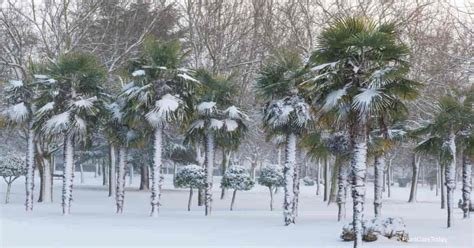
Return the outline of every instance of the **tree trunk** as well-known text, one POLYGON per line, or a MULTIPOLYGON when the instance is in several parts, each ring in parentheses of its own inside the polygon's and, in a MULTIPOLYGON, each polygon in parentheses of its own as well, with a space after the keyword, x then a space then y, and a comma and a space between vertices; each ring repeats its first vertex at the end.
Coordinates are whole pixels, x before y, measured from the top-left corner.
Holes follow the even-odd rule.
POLYGON ((320 183, 321 179, 320 181, 321 177, 320 175, 321 169, 321 161, 322 160, 318 159, 317 172, 317 180, 316 178, 317 184, 316 195, 319 195, 320 193, 320 187, 321 181, 320 183))
POLYGON ((366 166, 367 158, 367 139, 366 128, 365 124, 361 125, 357 125, 354 130, 353 136, 351 138, 352 148, 351 169, 352 187, 353 209, 353 222, 355 239, 354 240, 354 248, 362 246, 362 234, 363 232, 362 225, 364 209, 365 193, 366 191, 365 184, 367 165, 366 166))
POLYGON ((102 185, 104 186, 108 185, 108 180, 106 179, 108 179, 107 175, 106 171, 107 173, 107 165, 106 165, 104 160, 102 160, 102 167, 101 165, 102 171, 101 169, 102 173, 101 172, 102 176, 102 185))
POLYGON ((132 163, 130 163, 129 166, 129 185, 132 185, 133 183, 134 168, 132 163))
POLYGON ((33 210, 34 192, 34 183, 35 161, 35 132, 33 129, 33 121, 30 121, 28 125, 27 143, 26 166, 26 172, 25 181, 26 193, 25 210, 28 212, 33 210))
POLYGON ((9 202, 10 194, 11 190, 11 186, 12 182, 8 183, 7 184, 7 185, 5 197, 5 204, 8 204, 9 202))
POLYGON ((157 217, 158 215, 160 203, 161 194, 162 172, 162 143, 163 127, 157 127, 154 132, 154 163, 151 170, 152 174, 151 200, 151 207, 152 205, 151 213, 151 217, 157 217))
POLYGON ((82 185, 85 181, 84 176, 83 166, 83 163, 80 163, 80 182, 82 185))
POLYGON ((330 182, 329 175, 329 164, 327 160, 327 158, 325 158, 324 161, 324 194, 323 201, 327 201, 328 200, 329 192, 329 180, 330 182))
POLYGON ((281 158, 282 156, 281 147, 278 148, 277 162, 278 166, 281 166, 281 158))
POLYGON ((467 154, 463 154, 463 165, 462 178, 463 182, 462 193, 463 205, 462 203, 463 214, 463 218, 470 218, 471 193, 472 185, 471 187, 471 182, 472 164, 470 159, 467 154))
POLYGON ((116 149, 115 145, 111 144, 110 143, 109 156, 109 181, 109 197, 111 197, 115 195, 116 185, 116 149))
POLYGON ((63 215, 70 215, 70 207, 72 199, 72 195, 74 175, 75 168, 74 157, 74 134, 70 133, 66 134, 64 148, 64 163, 63 182, 62 197, 62 201, 63 215))
POLYGON ((40 194, 40 198, 42 202, 51 202, 53 201, 52 196, 52 183, 53 185, 52 176, 52 170, 50 161, 48 158, 42 157, 43 162, 43 168, 41 187, 42 189, 40 194))
POLYGON ((411 185, 410 194, 408 202, 412 203, 416 202, 417 189, 418 183, 419 164, 420 158, 414 153, 412 157, 412 176, 411 185))
POLYGON ((192 210, 191 209, 191 205, 193 193, 193 189, 191 186, 190 190, 188 202, 188 211, 192 210))
POLYGON ((446 191, 445 184, 445 167, 446 167, 444 163, 440 163, 440 177, 441 201, 440 200, 441 205, 441 209, 445 209, 446 205, 446 197, 445 189, 446 191))
POLYGON ((436 196, 440 195, 439 194, 440 180, 441 180, 440 176, 441 172, 440 174, 440 167, 439 162, 440 161, 436 160, 436 166, 435 164, 436 168, 436 196))
MULTIPOLYGON (((196 161, 198 164, 198 165, 202 167, 204 164, 205 158, 206 157, 202 155, 201 150, 201 145, 199 140, 195 145, 196 157, 196 161)), ((197 204, 198 206, 202 206, 204 203, 204 189, 200 188, 198 190, 198 199, 197 204)))
POLYGON ((450 151, 451 155, 451 159, 449 163, 446 165, 445 172, 446 189, 447 195, 447 226, 449 229, 452 225, 452 215, 454 203, 453 194, 454 196, 455 182, 455 178, 456 156, 456 152, 455 135, 453 131, 451 130, 448 141, 450 151))
POLYGON ((382 194, 382 187, 383 183, 382 178, 384 176, 385 158, 383 155, 377 155, 376 157, 375 155, 374 170, 374 206, 375 218, 379 218, 381 216, 382 202, 383 195, 382 194))
POLYGON ((206 138, 205 151, 206 154, 205 159, 205 169, 206 177, 205 200, 205 215, 207 216, 211 214, 212 210, 212 187, 213 183, 214 153, 215 146, 214 143, 214 134, 212 130, 208 130, 206 134, 206 138))
POLYGON ((343 163, 340 163, 338 170, 337 181, 337 195, 336 200, 338 207, 338 221, 342 221, 341 220, 345 215, 345 205, 346 201, 345 196, 345 190, 347 178, 347 171, 343 164, 346 161, 340 161, 343 163))
MULTIPOLYGON (((222 165, 221 169, 222 173, 222 177, 224 175, 228 166, 231 153, 230 151, 226 151, 224 148, 222 152, 223 154, 222 165)), ((226 188, 222 187, 221 192, 220 200, 224 199, 226 190, 226 188)))
POLYGON ((269 188, 270 196, 270 210, 273 211, 273 191, 272 187, 267 187, 269 188))
POLYGON ((341 160, 340 158, 336 156, 332 172, 331 179, 330 194, 329 192, 328 205, 329 205, 334 202, 335 202, 336 198, 337 191, 338 185, 337 181, 340 168, 341 164, 341 160))
POLYGON ((97 177, 99 174, 99 166, 97 162, 98 161, 93 160, 94 166, 95 166, 94 170, 95 168, 94 173, 94 178, 98 178, 97 177))
POLYGON ((123 213, 125 188, 125 169, 127 165, 127 148, 123 146, 121 146, 120 145, 118 154, 119 159, 118 170, 117 179, 116 200, 116 205, 117 209, 116 213, 119 214, 123 213))
POLYGON ((286 226, 290 225, 295 223, 295 216, 292 208, 294 199, 294 192, 293 188, 294 182, 293 183, 296 158, 296 140, 297 138, 295 134, 288 134, 286 140, 286 151, 285 162, 283 170, 285 183, 284 184, 284 202, 283 206, 284 216, 284 222, 286 226))
POLYGON ((233 211, 233 208, 235 201, 236 194, 237 190, 235 189, 234 189, 231 202, 230 211, 233 211))
POLYGON ((392 168, 391 166, 392 164, 392 158, 389 158, 389 160, 387 166, 387 197, 390 198, 391 196, 391 186, 392 180, 391 181, 392 174, 392 170, 391 172, 392 168))
POLYGON ((143 164, 141 167, 140 174, 140 185, 139 190, 149 191, 149 168, 147 164, 143 164))
MULTIPOLYGON (((293 187, 294 195, 292 207, 293 215, 295 219, 298 215, 298 208, 299 194, 300 180, 300 176, 301 164, 303 160, 302 158, 300 162, 295 161, 294 166, 295 164, 294 172, 293 183, 293 187)), ((300 149, 300 154, 302 153, 300 149)))

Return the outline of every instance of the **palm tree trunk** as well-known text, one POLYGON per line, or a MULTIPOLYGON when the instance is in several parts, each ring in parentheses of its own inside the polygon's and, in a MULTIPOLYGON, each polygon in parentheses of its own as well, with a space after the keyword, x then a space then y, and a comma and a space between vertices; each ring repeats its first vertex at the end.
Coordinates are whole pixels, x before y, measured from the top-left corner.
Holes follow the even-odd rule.
POLYGON ((25 181, 26 193, 25 210, 28 212, 33 210, 33 204, 34 198, 33 194, 34 190, 34 183, 35 161, 35 132, 33 129, 33 123, 31 120, 28 125, 27 142, 26 166, 26 172, 25 181))
POLYGON ((385 165, 385 157, 382 155, 377 155, 376 157, 375 155, 374 170, 374 206, 375 218, 379 218, 381 216, 382 202, 383 195, 382 194, 382 187, 383 183, 382 178, 384 176, 383 172, 385 165))
MULTIPOLYGON (((223 148, 222 154, 223 152, 222 166, 221 168, 222 176, 224 175, 228 166, 231 152, 224 149, 223 148)), ((226 190, 223 186, 221 190, 221 194, 220 198, 221 200, 224 199, 226 190)))
POLYGON ((321 172, 321 161, 322 160, 318 159, 317 172, 317 180, 316 178, 317 184, 316 195, 319 195, 320 194, 321 174, 320 176, 321 172))
POLYGON ((353 135, 351 138, 352 146, 351 170, 352 186, 353 210, 353 222, 355 238, 354 241, 354 248, 362 246, 362 234, 363 232, 362 225, 364 209, 365 195, 366 189, 365 184, 367 165, 367 139, 366 128, 365 124, 355 127, 353 135))
POLYGON ((214 151, 215 147, 214 142, 214 133, 210 130, 208 130, 206 134, 206 138, 205 151, 206 154, 205 159, 205 169, 206 177, 205 200, 205 215, 207 216, 211 214, 212 210, 212 194, 213 176, 213 172, 214 164, 213 166, 214 158, 214 151))
POLYGON ((286 226, 290 225, 295 223, 295 216, 292 208, 294 199, 294 191, 293 187, 294 183, 293 181, 294 177, 295 164, 296 158, 296 139, 297 139, 296 135, 291 133, 287 135, 286 144, 286 159, 283 170, 285 183, 284 188, 284 202, 283 206, 284 216, 284 222, 286 226))
POLYGON ((116 149, 115 145, 111 144, 110 143, 109 155, 110 159, 109 172, 109 197, 112 197, 114 194, 115 196, 116 184, 116 149))
POLYGON ((105 162, 106 161, 102 159, 101 162, 102 166, 101 164, 102 178, 102 185, 104 186, 108 185, 108 181, 107 172, 108 171, 107 166, 105 162))
POLYGON ((269 188, 270 196, 270 210, 273 211, 273 191, 272 187, 267 187, 269 188))
POLYGON ((49 159, 44 157, 42 157, 43 163, 43 170, 41 184, 42 184, 41 189, 42 187, 41 198, 42 202, 52 202, 52 177, 51 164, 49 159))
POLYGON ((333 169, 332 172, 331 179, 330 194, 329 192, 328 205, 329 205, 334 202, 335 202, 336 198, 337 191, 338 185, 337 181, 340 168, 341 164, 341 159, 337 156, 336 156, 333 169))
POLYGON ((302 151, 300 150, 299 154, 301 159, 301 161, 295 161, 294 177, 293 182, 294 197, 293 202, 292 210, 295 217, 295 220, 298 215, 298 207, 300 187, 300 182, 301 166, 304 160, 302 151))
POLYGON ((80 163, 80 182, 82 185, 85 181, 84 176, 83 166, 83 163, 80 163))
MULTIPOLYGON (((196 161, 198 164, 198 165, 202 167, 204 163, 204 161, 203 157, 201 153, 201 144, 199 140, 195 145, 196 157, 196 161)), ((201 188, 199 188, 198 191, 198 197, 197 204, 198 206, 202 206, 204 202, 204 196, 203 191, 205 191, 201 188)))
POLYGON ((328 200, 329 190, 329 165, 326 157, 324 160, 324 173, 323 171, 324 177, 324 194, 323 201, 327 201, 328 200))
POLYGON ((463 182, 462 193, 463 203, 462 207, 463 211, 463 218, 470 218, 471 193, 472 185, 471 187, 471 182, 472 164, 470 159, 467 154, 463 154, 463 177, 462 175, 463 182))
POLYGON ((341 163, 339 166, 338 173, 337 178, 338 176, 337 183, 338 187, 336 200, 338 207, 338 221, 342 221, 341 220, 345 215, 345 201, 346 203, 345 194, 345 190, 347 178, 347 173, 345 168, 341 163))
POLYGON ((132 185, 133 183, 134 168, 132 163, 130 163, 129 166, 129 185, 132 185))
POLYGON ((149 168, 147 164, 143 164, 141 167, 140 174, 140 185, 139 190, 149 191, 149 168))
POLYGON ((411 185, 410 194, 408 202, 412 203, 416 202, 417 188, 418 184, 419 170, 419 160, 418 156, 414 153, 412 157, 412 176, 411 185))
POLYGON ((440 167, 439 162, 440 161, 436 160, 436 165, 435 163, 436 171, 436 196, 440 195, 439 194, 440 180, 441 178, 440 173, 441 175, 440 171, 440 167))
POLYGON ((157 217, 159 210, 161 193, 162 163, 162 143, 163 127, 157 127, 154 131, 154 163, 151 170, 152 174, 151 200, 151 207, 152 205, 151 213, 151 217, 157 217))
POLYGON ((74 134, 68 133, 65 138, 64 151, 64 163, 63 182, 62 197, 62 201, 63 215, 70 215, 70 206, 72 199, 72 195, 75 166, 74 161, 74 134))
POLYGON ((447 226, 449 229, 452 225, 452 215, 454 203, 453 194, 454 196, 455 182, 455 178, 456 156, 456 152, 455 135, 453 131, 451 130, 448 141, 450 152, 452 156, 450 163, 446 165, 445 172, 446 187, 447 197, 447 226))
POLYGON ((123 213, 124 200, 125 188, 125 169, 127 165, 127 148, 123 146, 120 146, 119 151, 119 162, 117 180, 116 201, 117 211, 115 212, 119 214, 123 213))
POLYGON ((11 186, 12 182, 7 182, 7 187, 5 197, 5 204, 8 204, 9 203, 9 199, 11 190, 11 186))
POLYGON ((391 187, 392 179, 391 181, 392 173, 391 169, 392 162, 392 158, 389 158, 389 160, 387 166, 387 197, 390 198, 391 196, 391 187))
POLYGON ((233 211, 233 209, 235 201, 237 189, 234 189, 231 202, 230 211, 233 211))

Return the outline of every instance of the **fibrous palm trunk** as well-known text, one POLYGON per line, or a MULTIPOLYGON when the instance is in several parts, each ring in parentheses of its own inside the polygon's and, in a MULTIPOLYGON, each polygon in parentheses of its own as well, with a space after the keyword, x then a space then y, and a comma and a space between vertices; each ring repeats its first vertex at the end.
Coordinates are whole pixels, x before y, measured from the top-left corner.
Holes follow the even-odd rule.
POLYGON ((445 209, 446 205, 446 188, 444 187, 445 185, 445 170, 446 166, 443 161, 441 164, 440 162, 440 172, 441 170, 440 176, 441 194, 441 209, 445 209))
MULTIPOLYGON (((224 149, 223 149, 222 153, 223 157, 221 171, 222 176, 224 175, 228 166, 230 158, 231 152, 224 149)), ((220 198, 221 200, 224 199, 226 190, 224 187, 221 190, 221 194, 220 198)))
POLYGON ((345 194, 345 190, 347 178, 347 173, 345 167, 341 164, 338 170, 338 174, 337 185, 338 185, 337 189, 337 193, 336 200, 338 207, 338 221, 340 221, 345 215, 345 201, 346 203, 345 194))
POLYGON ((448 140, 449 149, 451 154, 451 158, 450 162, 446 165, 445 172, 446 187, 447 197, 447 226, 448 228, 452 226, 452 216, 454 201, 453 197, 454 193, 455 185, 455 176, 456 156, 456 152, 455 135, 453 131, 451 131, 448 140))
POLYGON ((365 125, 358 125, 354 128, 353 133, 351 138, 352 146, 351 171, 352 185, 353 211, 353 224, 355 237, 354 242, 354 248, 356 248, 362 245, 362 235, 363 231, 362 227, 362 223, 364 216, 364 209, 365 195, 366 191, 365 182, 367 166, 366 164, 367 160, 367 142, 366 129, 365 125))
POLYGON ((124 200, 125 188, 125 169, 127 165, 127 148, 123 146, 122 145, 119 149, 119 162, 117 178, 116 200, 117 213, 119 214, 123 213, 124 200))
POLYGON ((331 179, 331 183, 329 196, 328 201, 328 205, 336 201, 336 197, 338 185, 337 180, 338 180, 338 176, 341 164, 341 159, 337 156, 336 156, 332 172, 331 179))
POLYGON ((317 183, 316 195, 319 195, 320 193, 320 187, 321 181, 320 183, 321 175, 320 176, 321 168, 321 161, 319 158, 317 168, 317 177, 316 181, 317 183))
POLYGON ((109 154, 110 158, 109 173, 109 197, 112 197, 114 194, 115 196, 116 184, 116 149, 115 145, 111 144, 110 145, 110 149, 109 154))
POLYGON ((324 161, 324 173, 323 171, 324 177, 324 194, 323 201, 327 201, 328 200, 329 192, 329 164, 327 160, 327 158, 325 158, 324 161))
POLYGON ((288 134, 286 140, 286 151, 285 162, 283 170, 285 183, 284 186, 284 201, 283 205, 284 217, 284 221, 285 225, 295 224, 295 217, 294 212, 292 208, 294 199, 294 183, 293 178, 294 180, 294 175, 296 156, 296 139, 297 139, 295 134, 288 134))
POLYGON ((295 161, 294 175, 293 180, 293 186, 294 196, 292 209, 294 217, 296 218, 298 215, 298 205, 300 188, 300 184, 301 164, 303 163, 304 159, 301 151, 300 153, 301 157, 301 161, 299 162, 295 161))
POLYGON ((235 189, 234 189, 231 202, 230 211, 233 211, 233 209, 235 201, 236 194, 237 190, 235 189))
POLYGON ((471 182, 472 164, 470 159, 467 154, 463 154, 463 175, 462 177, 463 181, 462 194, 463 202, 462 206, 463 212, 463 217, 465 218, 469 218, 470 216, 471 194, 472 187, 471 182))
POLYGON ((70 215, 70 206, 72 199, 72 195, 74 175, 74 170, 75 166, 74 161, 74 134, 68 133, 65 138, 64 149, 64 165, 63 182, 62 197, 62 201, 63 215, 70 215))
POLYGON ((139 190, 149 191, 149 168, 147 164, 143 164, 141 167, 140 174, 140 185, 139 190))
POLYGON ((34 186, 34 182, 35 160, 35 132, 33 129, 33 123, 31 120, 28 125, 27 142, 26 167, 25 185, 26 189, 26 193, 25 210, 28 211, 33 211, 33 204, 34 196, 33 198, 34 186))
POLYGON ((387 197, 390 198, 391 196, 391 187, 392 179, 391 181, 392 173, 391 169, 392 159, 390 158, 387 165, 387 197))
POLYGON ((374 170, 374 206, 375 218, 381 217, 382 201, 382 192, 383 182, 382 177, 384 176, 383 172, 385 165, 385 159, 383 155, 377 155, 376 157, 375 155, 374 170))
POLYGON ((270 210, 273 211, 273 191, 272 187, 267 187, 269 188, 270 196, 270 210))
POLYGON ((152 176, 151 197, 151 205, 152 207, 150 216, 157 217, 159 210, 161 193, 162 161, 162 143, 163 127, 157 127, 154 131, 154 163, 151 169, 152 176))
POLYGON ((214 151, 215 147, 214 142, 214 133, 210 130, 209 129, 205 136, 206 141, 205 148, 205 169, 206 177, 205 200, 205 214, 206 216, 211 214, 212 210, 212 194, 213 176, 213 172, 214 164, 213 166, 214 158, 214 151))
POLYGON ((50 160, 46 157, 41 157, 42 162, 41 185, 40 196, 38 200, 38 202, 52 202, 52 170, 50 160))

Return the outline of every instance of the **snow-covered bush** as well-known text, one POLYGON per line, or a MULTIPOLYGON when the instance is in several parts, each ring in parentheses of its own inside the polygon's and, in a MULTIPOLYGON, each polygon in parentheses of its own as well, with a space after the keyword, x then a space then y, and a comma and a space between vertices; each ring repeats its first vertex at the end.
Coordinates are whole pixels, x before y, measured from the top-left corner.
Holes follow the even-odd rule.
POLYGON ((303 178, 303 182, 305 186, 313 186, 315 185, 315 181, 311 178, 307 176, 303 178))
POLYGON ((258 178, 258 183, 269 188, 270 196, 270 209, 272 212, 273 208, 273 192, 274 188, 281 187, 284 185, 284 177, 282 169, 279 165, 273 164, 267 164, 269 165, 265 165, 260 171, 260 174, 258 178))
POLYGON ((11 188, 11 184, 19 177, 26 174, 25 160, 20 156, 16 154, 11 153, 0 159, 0 176, 4 178, 4 180, 7 184, 5 203, 9 203, 9 197, 11 188))
POLYGON ((239 190, 244 191, 250 190, 254 186, 254 182, 249 174, 244 167, 235 165, 229 168, 228 168, 223 177, 221 183, 222 188, 234 189, 230 210, 233 210, 233 204, 234 206, 236 192, 239 190))
POLYGON ((175 179, 175 186, 183 188, 190 188, 189 200, 188 201, 188 211, 190 211, 191 204, 193 192, 193 188, 200 189, 205 188, 205 182, 206 178, 204 168, 197 165, 191 164, 179 169, 176 174, 175 179))
MULTIPOLYGON (((376 218, 369 221, 365 219, 362 223, 363 233, 363 240, 369 242, 376 241, 379 235, 389 238, 389 239, 396 238, 397 241, 408 242, 409 236, 407 231, 406 226, 401 218, 390 218, 382 219, 376 218)), ((355 236, 352 223, 344 225, 341 237, 344 241, 353 241, 355 238, 355 236)))

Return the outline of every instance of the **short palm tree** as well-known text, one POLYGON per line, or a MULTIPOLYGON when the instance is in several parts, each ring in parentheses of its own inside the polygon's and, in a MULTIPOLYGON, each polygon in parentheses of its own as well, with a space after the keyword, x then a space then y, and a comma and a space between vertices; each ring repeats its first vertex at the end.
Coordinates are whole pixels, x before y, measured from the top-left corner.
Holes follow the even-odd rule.
POLYGON ((64 166, 62 200, 63 215, 69 215, 72 198, 73 179, 75 167, 74 154, 76 142, 86 144, 91 136, 90 134, 95 130, 95 125, 98 121, 100 114, 103 109, 103 97, 101 85, 105 77, 105 71, 95 56, 84 53, 70 53, 61 56, 56 63, 52 63, 48 65, 49 83, 43 92, 38 105, 39 109, 36 113, 38 120, 38 128, 42 135, 51 138, 62 136, 64 139, 64 166))
POLYGON ((134 80, 122 93, 122 96, 126 97, 129 102, 127 106, 139 114, 133 116, 139 116, 126 121, 132 126, 136 126, 146 122, 148 127, 153 134, 154 141, 153 144, 154 148, 153 165, 151 168, 152 177, 151 196, 151 216, 154 217, 158 216, 160 203, 162 178, 161 170, 163 162, 162 160, 163 146, 163 134, 164 130, 169 124, 174 123, 181 125, 186 117, 187 111, 192 109, 193 99, 196 87, 199 87, 200 83, 190 75, 194 72, 188 69, 178 67, 181 65, 186 53, 182 52, 179 42, 175 41, 164 42, 153 40, 147 40, 141 53, 140 58, 132 62, 130 66, 131 74, 134 80))
POLYGON ((364 205, 366 168, 367 157, 368 125, 375 117, 379 116, 388 109, 405 108, 402 99, 411 99, 416 96, 418 83, 408 80, 405 76, 409 70, 409 65, 406 59, 409 52, 406 46, 400 43, 395 23, 384 23, 378 25, 374 22, 361 17, 338 19, 322 32, 318 40, 318 49, 314 51, 306 67, 308 79, 302 85, 309 93, 318 110, 318 115, 336 115, 336 124, 343 124, 349 132, 352 150, 351 164, 353 207, 353 223, 356 236, 354 247, 358 247, 362 241, 362 221, 364 205))
POLYGON ((285 193, 283 206, 284 210, 284 221, 285 225, 294 224, 296 219, 298 179, 295 180, 296 170, 296 158, 297 138, 307 130, 311 120, 309 106, 305 101, 298 93, 296 86, 298 82, 298 77, 297 73, 302 63, 299 56, 289 51, 278 51, 262 66, 257 81, 257 86, 264 97, 268 100, 265 106, 263 120, 265 130, 270 136, 275 135, 285 135, 286 154, 283 169, 284 177, 285 181, 284 188, 285 193))
MULTIPOLYGON (((463 171, 466 171, 466 182, 462 182, 467 186, 462 189, 467 192, 466 197, 470 194, 470 171, 470 162, 472 130, 472 123, 474 123, 474 114, 472 106, 474 102, 473 89, 465 95, 455 93, 444 97, 438 102, 438 110, 433 120, 429 123, 416 131, 417 134, 427 134, 428 138, 419 143, 417 147, 418 151, 435 153, 440 154, 443 163, 445 163, 445 181, 447 196, 447 227, 452 227, 452 214, 454 202, 453 197, 455 186, 455 174, 456 160, 459 148, 463 151, 465 161, 463 164, 463 171)), ((471 199, 464 199, 468 202, 471 199)), ((466 218, 468 216, 465 212, 466 218)))

